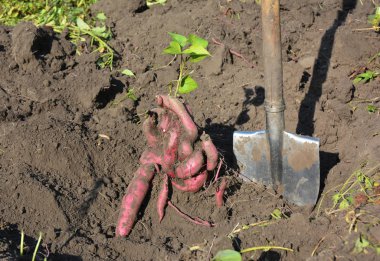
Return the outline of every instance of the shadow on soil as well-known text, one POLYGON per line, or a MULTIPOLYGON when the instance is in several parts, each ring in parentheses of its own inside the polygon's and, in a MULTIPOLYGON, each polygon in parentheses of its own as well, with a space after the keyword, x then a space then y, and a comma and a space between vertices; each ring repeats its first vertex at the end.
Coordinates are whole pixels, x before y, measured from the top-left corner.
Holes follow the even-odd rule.
MULTIPOLYGON (((318 102, 322 94, 322 87, 327 78, 328 71, 330 66, 330 62, 334 45, 335 35, 338 29, 345 21, 350 11, 356 8, 357 0, 343 0, 342 5, 342 10, 338 11, 337 16, 332 25, 325 33, 322 38, 320 46, 311 77, 309 89, 301 103, 301 104, 298 116, 298 122, 296 130, 297 134, 312 136, 315 130, 314 122, 313 120, 317 102, 318 102)), ((339 163, 339 154, 320 151, 321 174, 320 193, 324 190, 326 177, 330 169, 339 163)), ((311 76, 307 73, 304 73, 301 78, 299 86, 304 86, 311 76)))
MULTIPOLYGON (((36 239, 27 235, 24 235, 24 255, 20 257, 20 251, 21 233, 18 229, 16 224, 10 224, 4 229, 0 229, 0 243, 3 245, 7 245, 6 251, 0 253, 0 260, 16 260, 21 261, 32 260, 33 252, 34 252, 37 241, 36 239)), ((36 260, 43 260, 44 256, 48 256, 48 260, 71 261, 82 261, 83 259, 78 256, 63 254, 56 254, 52 253, 48 254, 47 253, 48 246, 42 244, 39 249, 36 260)))

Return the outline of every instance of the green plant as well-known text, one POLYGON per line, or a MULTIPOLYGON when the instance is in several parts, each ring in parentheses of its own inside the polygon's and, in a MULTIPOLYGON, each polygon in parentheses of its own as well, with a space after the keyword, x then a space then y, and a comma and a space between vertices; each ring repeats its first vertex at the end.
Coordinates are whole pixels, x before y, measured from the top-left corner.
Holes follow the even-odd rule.
POLYGON ((179 34, 168 32, 172 39, 168 47, 163 50, 163 53, 175 56, 175 57, 179 56, 179 72, 178 79, 173 81, 169 85, 169 93, 171 96, 173 85, 175 82, 174 97, 178 96, 178 93, 183 94, 189 93, 193 91, 198 88, 197 82, 190 76, 193 72, 190 63, 196 63, 201 61, 207 57, 212 55, 207 51, 208 41, 193 34, 191 34, 187 37, 179 34))
POLYGON ((166 0, 147 0, 146 3, 148 7, 150 7, 154 5, 161 4, 159 5, 163 5, 168 1, 166 0))
POLYGON ((354 80, 353 81, 354 84, 361 83, 366 83, 376 78, 379 74, 379 73, 374 71, 368 70, 356 76, 354 80))
MULTIPOLYGON (((38 250, 42 241, 43 234, 40 231, 39 236, 37 242, 37 243, 33 252, 32 259, 30 260, 35 261, 36 259, 36 255, 37 257, 38 250)), ((21 231, 20 248, 20 255, 21 257, 24 256, 24 243, 25 234, 23 230, 21 231)), ((47 261, 47 257, 45 255, 44 260, 45 261, 47 261)))
POLYGON ((218 251, 214 258, 213 257, 212 261, 241 261, 242 259, 242 257, 240 253, 234 250, 226 249, 228 250, 224 250, 218 251))
POLYGON ((0 23, 8 25, 14 25, 21 21, 31 21, 37 26, 47 26, 52 27, 54 31, 60 33, 67 28, 69 32, 69 36, 71 40, 77 47, 77 54, 82 53, 78 43, 86 41, 86 37, 89 37, 90 46, 94 52, 99 52, 100 56, 96 64, 101 68, 109 67, 112 70, 114 59, 117 54, 108 43, 112 36, 111 30, 104 25, 107 18, 104 13, 98 13, 93 20, 90 16, 90 6, 97 0, 48 0, 24 1, 10 0, 3 3, 0 9, 0 23))
POLYGON ((378 109, 378 107, 374 106, 376 105, 370 104, 366 106, 368 107, 366 108, 369 113, 375 113, 378 109))
POLYGON ((372 28, 376 31, 380 31, 380 6, 377 6, 374 14, 368 16, 368 21, 372 26, 372 28))

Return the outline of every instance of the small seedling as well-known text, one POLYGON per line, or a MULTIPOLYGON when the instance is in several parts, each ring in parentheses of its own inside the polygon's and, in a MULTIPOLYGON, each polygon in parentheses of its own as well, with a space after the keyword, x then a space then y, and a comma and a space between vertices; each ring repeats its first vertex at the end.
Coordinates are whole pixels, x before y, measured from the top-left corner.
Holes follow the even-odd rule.
POLYGON ((271 214, 270 214, 273 219, 278 220, 282 219, 283 218, 289 218, 286 214, 281 211, 281 210, 277 208, 273 210, 271 214))
POLYGON ((354 252, 357 253, 366 253, 368 252, 367 249, 370 245, 370 242, 362 235, 360 235, 358 239, 355 241, 355 245, 354 252))
POLYGON ((371 104, 367 105, 367 108, 366 108, 369 113, 375 113, 378 109, 375 105, 371 104))
POLYGON ((380 31, 380 6, 379 6, 377 7, 376 8, 375 13, 371 15, 368 16, 368 21, 372 26, 372 28, 376 31, 380 31))
POLYGON ((198 83, 190 76, 193 72, 190 67, 190 63, 196 63, 201 61, 207 57, 212 55, 207 51, 208 41, 193 34, 191 34, 187 37, 179 34, 173 33, 169 33, 172 39, 168 47, 163 50, 163 53, 168 54, 175 56, 179 56, 180 60, 179 71, 178 79, 173 81, 169 85, 169 93, 171 96, 173 85, 175 85, 174 94, 174 98, 179 94, 186 94, 191 92, 198 88, 198 83))
POLYGON ((362 83, 366 83, 370 81, 375 79, 379 74, 379 73, 374 71, 368 70, 356 76, 354 80, 353 81, 354 84, 362 83))

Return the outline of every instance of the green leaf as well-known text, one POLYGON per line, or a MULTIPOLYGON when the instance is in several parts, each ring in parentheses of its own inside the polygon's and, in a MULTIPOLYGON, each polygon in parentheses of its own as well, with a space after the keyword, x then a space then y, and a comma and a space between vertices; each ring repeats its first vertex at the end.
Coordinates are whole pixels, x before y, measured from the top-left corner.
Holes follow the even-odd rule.
POLYGON ((334 204, 337 204, 341 198, 341 194, 339 193, 335 194, 334 194, 332 198, 334 204))
POLYGON ((187 44, 188 40, 185 36, 178 34, 169 32, 168 34, 171 36, 172 40, 178 43, 179 43, 180 46, 183 47, 187 44))
POLYGON ((339 209, 342 210, 347 209, 350 205, 349 201, 347 199, 343 199, 339 205, 339 209))
POLYGON ((355 244, 355 252, 359 253, 363 252, 366 247, 370 246, 370 244, 368 240, 366 239, 361 235, 356 241, 355 244))
POLYGON ((367 105, 367 111, 371 113, 375 113, 378 109, 375 105, 369 104, 371 105, 367 105))
POLYGON ((280 209, 276 208, 277 209, 274 209, 272 213, 271 214, 271 215, 273 218, 279 220, 277 219, 281 219, 282 215, 282 213, 280 209))
POLYGON ((196 63, 201 61, 207 57, 209 57, 209 55, 200 55, 190 54, 190 59, 189 61, 193 63, 196 63))
POLYGON ((241 261, 242 259, 241 254, 238 252, 234 250, 230 250, 228 249, 229 250, 224 250, 218 251, 216 255, 212 260, 213 261, 241 261))
POLYGON ((102 12, 101 12, 97 14, 96 17, 98 20, 105 21, 107 19, 106 15, 102 12))
POLYGON ((185 54, 196 55, 198 56, 203 55, 210 56, 210 54, 203 46, 196 44, 197 45, 192 45, 187 49, 182 52, 185 54))
POLYGON ((122 74, 128 76, 135 77, 135 75, 132 71, 128 69, 123 69, 125 70, 121 71, 122 74))
POLYGON ((104 26, 100 27, 95 27, 91 29, 92 32, 99 36, 102 36, 103 33, 106 32, 106 27, 104 26))
POLYGON ((80 30, 90 30, 90 26, 86 23, 79 17, 77 17, 76 21, 77 25, 80 30))
POLYGON ((171 41, 169 45, 169 47, 165 48, 163 51, 163 53, 177 55, 175 54, 179 54, 183 53, 181 51, 181 47, 179 43, 175 41, 171 41))
POLYGON ((190 39, 188 39, 192 46, 193 45, 199 45, 203 47, 203 48, 207 48, 208 44, 208 41, 193 34, 190 34, 188 38, 190 39))
POLYGON ((196 81, 192 79, 189 75, 186 75, 182 80, 178 91, 179 91, 180 94, 184 94, 189 93, 193 91, 198 88, 198 85, 196 81))

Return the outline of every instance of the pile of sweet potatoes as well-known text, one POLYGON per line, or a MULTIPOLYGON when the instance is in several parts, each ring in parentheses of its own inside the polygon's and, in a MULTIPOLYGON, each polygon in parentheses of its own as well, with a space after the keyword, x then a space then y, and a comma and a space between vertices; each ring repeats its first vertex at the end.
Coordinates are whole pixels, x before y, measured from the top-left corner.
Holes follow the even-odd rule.
MULTIPOLYGON (((199 141, 198 130, 191 116, 188 107, 178 99, 170 96, 162 95, 157 95, 156 100, 158 107, 151 110, 148 117, 143 124, 143 132, 146 138, 148 147, 142 154, 140 158, 140 166, 129 185, 125 196, 123 197, 121 210, 117 224, 116 231, 116 235, 121 236, 127 236, 130 232, 133 226, 141 204, 150 187, 150 183, 153 178, 155 173, 161 173, 164 177, 164 181, 158 197, 157 209, 160 222, 164 216, 166 206, 168 202, 168 193, 170 184, 177 189, 186 192, 197 192, 203 187, 209 176, 209 171, 213 171, 216 167, 218 163, 218 153, 216 148, 208 135, 202 134, 199 141)), ((218 201, 218 191, 217 194, 217 203, 220 204, 218 201)))

